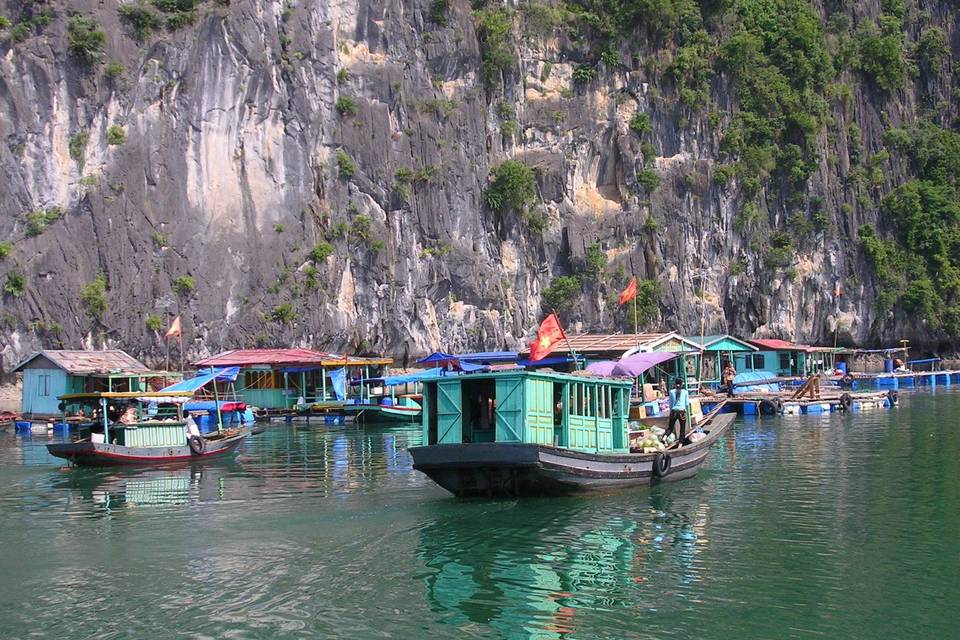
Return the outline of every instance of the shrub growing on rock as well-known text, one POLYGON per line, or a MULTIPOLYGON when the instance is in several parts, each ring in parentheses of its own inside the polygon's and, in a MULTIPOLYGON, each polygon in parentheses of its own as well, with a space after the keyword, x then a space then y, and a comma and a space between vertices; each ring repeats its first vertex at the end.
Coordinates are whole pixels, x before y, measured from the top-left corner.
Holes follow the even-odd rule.
POLYGON ((104 276, 101 274, 82 289, 80 297, 82 305, 90 317, 97 321, 102 321, 108 305, 106 290, 106 282, 104 276))
POLYGON ((99 27, 95 20, 91 17, 77 15, 70 18, 67 27, 68 52, 84 64, 90 66, 100 62, 103 56, 103 49, 106 43, 106 34, 99 27))
POLYGON ((488 208, 497 211, 515 210, 520 211, 533 202, 536 196, 536 183, 533 171, 530 167, 519 161, 513 160, 507 160, 496 167, 491 173, 492 180, 484 193, 484 200, 488 208))
POLYGON ((126 133, 124 128, 118 125, 111 125, 107 131, 107 141, 109 145, 114 146, 123 145, 126 141, 126 133))
POLYGON ((550 284, 543 292, 541 296, 541 307, 545 312, 554 311, 560 312, 568 310, 576 305, 582 293, 582 284, 579 278, 575 276, 560 276, 553 278, 550 284))
POLYGON ((3 294, 18 298, 22 296, 26 288, 26 277, 21 273, 14 271, 12 271, 7 273, 5 282, 3 288, 3 294))

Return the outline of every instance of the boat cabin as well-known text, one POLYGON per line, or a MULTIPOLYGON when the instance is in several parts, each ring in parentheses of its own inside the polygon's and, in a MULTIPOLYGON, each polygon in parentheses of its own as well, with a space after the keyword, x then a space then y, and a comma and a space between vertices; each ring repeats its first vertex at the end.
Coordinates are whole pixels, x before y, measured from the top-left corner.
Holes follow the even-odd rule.
POLYGON ((79 426, 89 427, 92 441, 131 447, 158 447, 183 446, 186 441, 186 423, 182 408, 183 394, 179 392, 97 392, 93 393, 65 394, 59 398, 64 422, 80 423, 79 426))
POLYGON ((631 381, 542 371, 510 370, 505 371, 447 376, 423 381, 423 444, 510 443, 540 444, 594 452, 629 452, 627 416, 631 381))

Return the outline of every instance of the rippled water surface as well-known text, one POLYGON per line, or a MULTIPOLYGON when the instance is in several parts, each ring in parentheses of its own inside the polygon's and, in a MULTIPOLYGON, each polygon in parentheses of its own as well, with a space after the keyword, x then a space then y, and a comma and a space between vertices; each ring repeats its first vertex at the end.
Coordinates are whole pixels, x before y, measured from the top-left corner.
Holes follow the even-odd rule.
POLYGON ((697 479, 595 498, 494 501, 455 501, 413 469, 406 448, 420 443, 418 429, 278 424, 251 438, 235 460, 168 470, 122 471, 68 469, 45 454, 46 438, 0 434, 0 638, 72 638, 495 637, 524 638, 960 638, 960 392, 906 395, 898 409, 853 415, 738 421, 697 479))

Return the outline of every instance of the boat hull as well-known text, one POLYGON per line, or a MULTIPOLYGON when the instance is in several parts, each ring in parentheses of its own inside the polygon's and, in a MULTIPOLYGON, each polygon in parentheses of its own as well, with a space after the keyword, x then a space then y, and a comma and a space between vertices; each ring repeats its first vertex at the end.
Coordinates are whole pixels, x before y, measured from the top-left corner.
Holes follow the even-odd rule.
POLYGON ((731 414, 721 414, 712 421, 707 437, 697 442, 669 452, 671 463, 668 472, 660 478, 653 473, 656 454, 597 454, 534 444, 502 443, 429 445, 410 449, 415 469, 422 471, 435 482, 458 497, 506 497, 571 495, 580 493, 603 492, 647 485, 657 482, 682 480, 694 476, 702 466, 714 442, 726 432, 735 417, 731 414))
POLYGON ((78 466, 128 466, 133 465, 150 466, 187 463, 210 459, 227 454, 235 450, 250 432, 244 429, 240 434, 225 438, 206 441, 206 446, 203 454, 194 454, 188 445, 167 447, 130 447, 104 443, 83 442, 61 443, 47 444, 48 452, 53 456, 65 459, 78 466))
POLYGON ((383 422, 408 423, 419 421, 422 415, 422 408, 415 407, 372 405, 347 405, 344 409, 345 415, 353 415, 356 422, 385 423, 383 422))

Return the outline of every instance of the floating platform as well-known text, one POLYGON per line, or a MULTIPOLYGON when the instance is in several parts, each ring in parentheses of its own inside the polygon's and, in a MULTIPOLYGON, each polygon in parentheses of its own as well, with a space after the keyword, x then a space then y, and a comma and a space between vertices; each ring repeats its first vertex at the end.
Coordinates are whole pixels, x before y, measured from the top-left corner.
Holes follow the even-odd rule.
POLYGON ((735 412, 745 415, 793 415, 820 414, 844 411, 856 412, 890 407, 898 402, 898 394, 896 390, 866 392, 836 392, 822 393, 820 398, 793 398, 793 389, 779 392, 762 392, 738 394, 731 398, 724 395, 711 395, 699 397, 704 411, 709 411, 722 401, 727 400, 722 412, 735 412))

